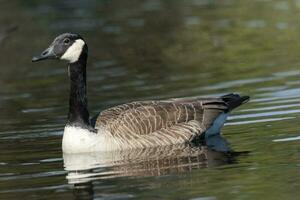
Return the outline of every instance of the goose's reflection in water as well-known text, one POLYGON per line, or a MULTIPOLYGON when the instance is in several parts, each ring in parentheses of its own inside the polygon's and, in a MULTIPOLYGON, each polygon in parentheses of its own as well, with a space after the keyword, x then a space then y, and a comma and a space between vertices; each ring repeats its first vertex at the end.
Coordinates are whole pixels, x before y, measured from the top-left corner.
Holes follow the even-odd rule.
POLYGON ((214 167, 227 164, 236 163, 236 157, 239 153, 231 151, 226 141, 220 136, 216 136, 206 141, 206 145, 195 145, 185 144, 152 148, 146 149, 137 149, 124 151, 104 152, 77 154, 63 154, 65 168, 68 172, 67 177, 68 183, 75 186, 74 194, 77 198, 84 197, 93 196, 94 193, 92 185, 93 180, 105 179, 128 176, 157 176, 187 172, 196 169, 214 167))

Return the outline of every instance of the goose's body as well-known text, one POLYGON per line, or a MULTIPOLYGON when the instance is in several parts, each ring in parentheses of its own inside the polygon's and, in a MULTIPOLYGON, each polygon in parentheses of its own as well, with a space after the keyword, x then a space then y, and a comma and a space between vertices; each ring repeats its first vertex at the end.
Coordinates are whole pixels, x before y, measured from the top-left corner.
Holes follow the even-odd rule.
POLYGON ((193 141, 203 136, 208 137, 219 133, 230 111, 248 100, 248 96, 242 97, 236 94, 229 94, 218 98, 204 97, 197 97, 173 99, 157 101, 145 101, 129 103, 110 108, 101 112, 99 115, 90 120, 87 108, 86 87, 86 74, 87 46, 80 35, 67 33, 58 36, 50 46, 38 57, 33 58, 34 61, 50 58, 59 58, 69 61, 69 73, 71 84, 68 121, 65 127, 62 146, 65 153, 77 153, 84 152, 105 151, 152 147, 183 143, 193 141))

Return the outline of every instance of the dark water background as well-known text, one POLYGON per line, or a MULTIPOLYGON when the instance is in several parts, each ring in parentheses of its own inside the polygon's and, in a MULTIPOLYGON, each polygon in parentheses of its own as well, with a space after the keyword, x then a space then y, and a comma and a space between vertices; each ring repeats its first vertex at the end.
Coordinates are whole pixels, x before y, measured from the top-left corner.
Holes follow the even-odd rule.
POLYGON ((116 0, 47 0, 43 1, 33 0, 0 0, 0 199, 192 199, 197 200, 270 199, 299 199, 300 193, 300 44, 300 0, 295 0, 139 0, 128 1, 116 0), (89 107, 92 115, 108 107, 129 101, 200 95, 220 95, 231 91, 251 95, 252 101, 235 111, 224 128, 223 133, 235 151, 248 151, 251 153, 233 158, 203 149, 180 147, 126 153, 119 155, 79 155, 75 157, 63 157, 61 150, 61 141, 68 108, 68 81, 66 64, 54 61, 32 64, 31 57, 48 46, 54 37, 63 32, 77 32, 84 36, 89 45, 88 84, 89 107))

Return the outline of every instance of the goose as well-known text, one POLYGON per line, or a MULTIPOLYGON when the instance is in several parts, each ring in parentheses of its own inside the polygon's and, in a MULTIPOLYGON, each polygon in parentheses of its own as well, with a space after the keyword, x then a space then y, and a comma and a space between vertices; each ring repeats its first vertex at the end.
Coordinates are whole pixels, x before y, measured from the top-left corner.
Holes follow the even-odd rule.
POLYGON ((69 33, 63 33, 55 38, 48 48, 39 55, 32 58, 32 62, 35 62, 48 59, 56 59, 68 61, 68 74, 70 81, 70 85, 69 108, 67 122, 64 129, 62 144, 62 149, 64 153, 79 153, 107 151, 119 151, 131 149, 155 147, 194 142, 204 138, 220 134, 220 130, 223 126, 229 113, 235 108, 248 101, 249 96, 242 96, 233 93, 224 95, 219 97, 189 97, 168 99, 164 100, 142 101, 138 101, 127 103, 106 109, 101 112, 96 116, 90 119, 88 108, 87 106, 86 67, 88 56, 88 47, 86 42, 79 34, 69 33))

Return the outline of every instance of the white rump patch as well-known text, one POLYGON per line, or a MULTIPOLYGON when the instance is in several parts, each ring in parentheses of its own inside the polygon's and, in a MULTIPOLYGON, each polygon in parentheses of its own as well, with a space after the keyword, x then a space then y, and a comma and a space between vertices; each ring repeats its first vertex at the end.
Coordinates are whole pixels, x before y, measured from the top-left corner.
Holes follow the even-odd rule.
POLYGON ((84 48, 85 42, 81 39, 77 39, 67 50, 61 57, 61 59, 69 61, 70 63, 74 63, 75 62, 79 59, 80 55, 82 52, 83 46, 84 48))

